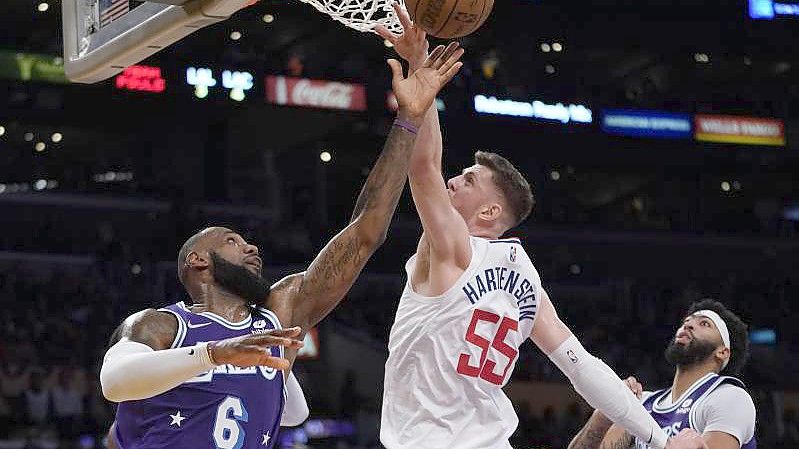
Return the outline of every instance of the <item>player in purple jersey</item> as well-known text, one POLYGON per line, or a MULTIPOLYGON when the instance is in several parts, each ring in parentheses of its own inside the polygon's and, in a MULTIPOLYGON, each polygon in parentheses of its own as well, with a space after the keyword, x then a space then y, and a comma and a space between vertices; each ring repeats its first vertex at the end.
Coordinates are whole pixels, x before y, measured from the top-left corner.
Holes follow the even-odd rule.
POLYGON ((261 276, 262 262, 258 248, 230 229, 219 227, 206 228, 187 240, 178 254, 178 275, 191 300, 159 309, 147 309, 127 317, 115 334, 114 343, 104 357, 100 378, 105 398, 120 403, 111 437, 115 446, 121 449, 191 448, 245 449, 274 448, 285 399, 285 383, 305 332, 320 322, 343 298, 370 257, 386 238, 388 227, 406 181, 410 154, 422 119, 442 87, 458 72, 463 51, 456 43, 437 47, 419 69, 405 77, 399 61, 389 60, 393 89, 399 104, 399 112, 381 153, 358 197, 350 223, 323 248, 306 271, 288 276, 272 285, 261 276))
MULTIPOLYGON (((670 388, 647 393, 633 376, 626 380, 627 385, 643 402, 644 406, 667 434, 674 434, 686 428, 693 429, 701 434, 707 449, 752 449, 756 448, 755 431, 755 407, 742 382, 734 377, 740 372, 750 354, 747 327, 738 316, 717 301, 706 299, 692 305, 665 351, 666 359, 677 368, 670 388)), ((645 449, 647 446, 616 426, 596 410, 590 419, 569 445, 569 449, 645 449)))

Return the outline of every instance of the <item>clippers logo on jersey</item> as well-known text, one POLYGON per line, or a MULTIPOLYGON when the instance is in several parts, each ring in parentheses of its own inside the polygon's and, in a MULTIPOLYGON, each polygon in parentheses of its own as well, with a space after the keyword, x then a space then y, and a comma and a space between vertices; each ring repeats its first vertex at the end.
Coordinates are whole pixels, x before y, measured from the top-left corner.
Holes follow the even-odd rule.
POLYGON ((520 312, 519 321, 527 319, 534 320, 537 302, 535 296, 535 284, 527 278, 521 278, 521 273, 506 267, 498 266, 477 273, 461 288, 471 304, 477 303, 487 293, 499 290, 503 291, 514 297, 520 312))

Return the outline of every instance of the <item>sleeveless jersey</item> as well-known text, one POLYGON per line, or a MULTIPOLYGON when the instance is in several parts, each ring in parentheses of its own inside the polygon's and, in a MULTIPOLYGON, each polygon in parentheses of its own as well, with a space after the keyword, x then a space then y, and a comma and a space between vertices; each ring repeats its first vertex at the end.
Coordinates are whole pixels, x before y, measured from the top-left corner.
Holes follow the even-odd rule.
MULTIPOLYGON (((657 391, 643 401, 645 408, 669 437, 676 435, 683 429, 690 428, 702 433, 705 429, 698 429, 695 424, 697 409, 706 400, 711 392, 721 385, 727 383, 744 388, 744 384, 737 378, 726 376, 720 376, 716 374, 710 374, 698 381, 680 398, 680 402, 667 406, 660 405, 661 399, 671 394, 671 388, 657 391)), ((757 445, 754 435, 748 442, 742 442, 741 449, 756 449, 757 445)), ((646 443, 636 438, 635 443, 635 449, 650 449, 646 443)))
MULTIPOLYGON (((115 437, 121 449, 191 448, 196 449, 262 449, 275 447, 283 408, 285 401, 283 372, 265 367, 241 368, 229 365, 222 365, 185 382, 174 389, 148 399, 122 402, 117 408, 115 437)), ((181 301, 159 310, 173 314, 178 320, 178 330, 171 348, 192 346, 201 342, 218 340, 280 328, 279 320, 271 310, 256 308, 246 320, 234 324, 211 312, 191 313, 181 301)), ((272 347, 272 356, 282 356, 283 347, 272 347)))
POLYGON ((414 292, 410 280, 416 255, 405 264, 408 277, 390 334, 388 359, 386 363, 380 438, 388 449, 415 448, 443 448, 474 449, 509 448, 508 439, 517 427, 518 419, 512 404, 502 390, 514 368, 520 345, 529 337, 532 330, 542 287, 539 276, 530 259, 517 239, 489 240, 470 236, 472 256, 469 266, 450 289, 438 297, 424 297, 414 292))

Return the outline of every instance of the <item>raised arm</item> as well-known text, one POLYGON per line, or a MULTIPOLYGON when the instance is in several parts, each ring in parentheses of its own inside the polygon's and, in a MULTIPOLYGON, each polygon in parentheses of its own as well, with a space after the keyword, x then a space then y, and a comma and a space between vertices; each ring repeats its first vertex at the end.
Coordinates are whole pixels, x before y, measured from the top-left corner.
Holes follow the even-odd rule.
MULTIPOLYGON (((409 178, 413 199, 425 233, 420 243, 420 249, 430 248, 430 254, 434 266, 441 267, 454 266, 464 270, 470 262, 471 252, 468 229, 462 217, 451 205, 448 190, 442 175, 442 137, 437 108, 433 103, 424 118, 411 158, 409 169, 409 178)), ((412 72, 426 56, 427 44, 425 32, 413 24, 406 12, 395 3, 394 9, 404 29, 403 34, 395 35, 383 27, 375 28, 380 36, 390 41, 400 56, 408 62, 412 72)))
POLYGON ((458 60, 461 55, 455 42, 446 47, 439 46, 425 61, 422 67, 405 78, 398 60, 389 60, 393 76, 392 85, 400 107, 398 117, 387 138, 384 148, 360 193, 349 225, 332 239, 323 249, 303 274, 297 293, 292 296, 292 323, 307 329, 315 325, 335 307, 349 290, 368 259, 385 240, 390 222, 405 184, 410 156, 416 137, 415 130, 421 123, 425 113, 433 102, 438 92, 457 72, 462 64, 458 60))
MULTIPOLYGON (((545 291, 541 289, 538 298, 538 314, 531 335, 533 341, 568 378, 576 391, 593 407, 637 437, 646 442, 654 449, 662 449, 667 446, 667 436, 638 400, 617 375, 601 360, 588 353, 557 314, 554 307, 545 291)), ((702 447, 700 439, 695 448, 702 447)))

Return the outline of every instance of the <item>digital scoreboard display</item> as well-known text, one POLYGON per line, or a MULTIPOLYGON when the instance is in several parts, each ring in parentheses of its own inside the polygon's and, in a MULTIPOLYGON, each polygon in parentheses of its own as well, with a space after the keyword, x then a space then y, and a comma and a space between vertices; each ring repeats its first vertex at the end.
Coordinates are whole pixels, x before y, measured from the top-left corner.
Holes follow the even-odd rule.
POLYGON ((779 18, 799 18, 799 2, 791 2, 768 0, 749 0, 749 5, 748 10, 750 18, 760 20, 773 20, 779 18))

